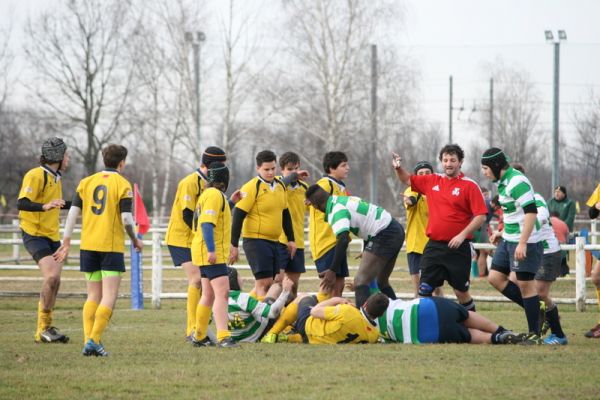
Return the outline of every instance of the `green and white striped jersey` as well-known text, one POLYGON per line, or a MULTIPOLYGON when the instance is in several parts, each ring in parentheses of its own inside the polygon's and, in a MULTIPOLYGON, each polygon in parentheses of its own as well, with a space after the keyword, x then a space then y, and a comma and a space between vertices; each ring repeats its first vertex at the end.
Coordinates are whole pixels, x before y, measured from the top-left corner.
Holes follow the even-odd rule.
POLYGON ((542 238, 542 242, 544 250, 544 254, 550 254, 561 250, 559 242, 554 233, 550 220, 549 210, 546 202, 542 196, 538 193, 534 193, 534 197, 538 213, 537 215, 537 219, 541 226, 540 231, 542 238))
MULTIPOLYGON (((523 226, 525 213, 522 208, 535 202, 533 187, 527 177, 519 171, 509 167, 500 180, 498 184, 499 202, 504 214, 504 230, 502 236, 505 241, 515 243, 519 242, 523 226)), ((533 230, 527 242, 530 243, 536 243, 542 240, 542 235, 540 231, 541 226, 537 218, 533 230)))
POLYGON ((390 224, 392 218, 390 214, 382 208, 354 196, 330 196, 327 202, 325 217, 325 221, 331 226, 333 231, 336 236, 343 232, 348 231, 365 240, 369 240, 390 224))
POLYGON ((231 290, 229 293, 228 307, 229 329, 234 340, 242 342, 256 342, 264 332, 269 322, 269 316, 271 309, 271 305, 257 300, 246 293, 231 290))
POLYGON ((418 309, 421 299, 415 299, 410 301, 396 300, 390 300, 388 307, 385 313, 377 319, 376 324, 382 335, 387 340, 408 344, 416 344, 420 343, 418 339, 418 309))

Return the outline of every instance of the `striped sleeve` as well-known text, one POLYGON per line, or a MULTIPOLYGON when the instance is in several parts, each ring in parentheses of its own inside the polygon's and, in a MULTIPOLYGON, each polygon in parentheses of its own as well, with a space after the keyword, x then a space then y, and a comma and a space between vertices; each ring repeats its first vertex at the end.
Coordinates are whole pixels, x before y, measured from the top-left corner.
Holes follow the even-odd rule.
POLYGON ((346 231, 350 231, 350 223, 351 215, 348 209, 340 204, 334 204, 330 213, 328 217, 328 221, 331 226, 333 231, 336 236, 346 231))
POLYGON ((531 185, 524 176, 520 176, 521 179, 516 178, 514 179, 515 183, 509 190, 509 194, 514 200, 518 202, 521 207, 523 207, 532 203, 535 203, 534 193, 531 185))

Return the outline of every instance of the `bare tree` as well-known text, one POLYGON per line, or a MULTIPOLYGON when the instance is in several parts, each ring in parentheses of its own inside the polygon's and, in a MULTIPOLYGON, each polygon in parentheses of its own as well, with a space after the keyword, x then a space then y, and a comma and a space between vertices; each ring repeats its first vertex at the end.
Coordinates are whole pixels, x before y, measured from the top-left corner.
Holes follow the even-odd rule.
POLYGON ((42 13, 35 22, 29 21, 26 28, 27 40, 25 47, 26 58, 36 72, 36 81, 28 86, 47 107, 74 127, 76 131, 73 135, 74 142, 80 143, 79 137, 83 131, 83 144, 74 148, 83 159, 88 174, 95 171, 100 150, 107 143, 118 138, 121 122, 131 90, 131 69, 123 55, 123 42, 128 37, 127 26, 130 14, 130 2, 114 0, 65 0, 56 8, 42 13))

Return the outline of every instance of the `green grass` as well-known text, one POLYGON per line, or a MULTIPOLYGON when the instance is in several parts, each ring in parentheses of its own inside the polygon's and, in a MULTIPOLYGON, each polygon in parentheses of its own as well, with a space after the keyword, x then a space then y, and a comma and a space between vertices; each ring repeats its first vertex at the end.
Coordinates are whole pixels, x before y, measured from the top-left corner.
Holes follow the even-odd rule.
MULTIPOLYGON (((561 306, 562 322, 571 344, 563 347, 542 346, 440 345, 355 345, 321 346, 285 344, 244 344, 240 349, 192 348, 183 338, 185 302, 180 300, 164 301, 161 310, 128 311, 129 301, 120 301, 103 340, 110 355, 107 359, 81 357, 82 342, 81 313, 82 299, 59 299, 54 322, 72 338, 69 344, 35 345, 33 341, 36 302, 35 298, 3 298, 0 302, 0 399, 33 398, 63 399, 176 398, 228 399, 249 398, 324 399, 478 399, 599 399, 600 393, 595 369, 600 363, 600 341, 584 338, 583 334, 598 318, 596 306, 585 313, 577 313, 572 306, 561 306)), ((516 330, 524 330, 526 324, 522 311, 509 304, 479 303, 479 311, 493 320, 516 330)))

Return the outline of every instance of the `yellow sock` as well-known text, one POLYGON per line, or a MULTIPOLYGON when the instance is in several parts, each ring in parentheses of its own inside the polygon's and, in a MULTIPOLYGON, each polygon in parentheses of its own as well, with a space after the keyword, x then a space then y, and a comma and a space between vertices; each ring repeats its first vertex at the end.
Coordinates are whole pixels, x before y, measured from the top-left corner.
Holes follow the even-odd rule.
POLYGON ((287 337, 287 342, 290 343, 303 343, 303 340, 301 334, 297 333, 293 333, 295 334, 288 334, 287 337))
POLYGON ((98 303, 91 301, 85 301, 83 308, 83 324, 84 340, 84 344, 90 338, 95 319, 95 314, 99 305, 98 303))
POLYGON ((217 330, 217 339, 219 342, 226 338, 231 337, 231 334, 229 330, 217 330))
MULTIPOLYGON (((596 291, 596 293, 598 301, 598 306, 600 310, 600 288, 597 288, 596 291)), ((598 323, 600 324, 600 319, 598 323)))
POLYGON ((287 326, 293 324, 296 320, 298 316, 298 303, 292 302, 284 309, 281 315, 274 324, 268 333, 274 334, 278 334, 284 330, 287 326))
POLYGON ((196 321, 196 308, 199 302, 201 295, 201 289, 197 288, 193 285, 189 285, 187 292, 187 319, 186 336, 190 335, 195 327, 196 321))
POLYGON ((320 291, 316 295, 318 303, 320 303, 331 298, 331 294, 320 291))
POLYGON ((256 296, 256 299, 261 302, 265 302, 264 301, 266 297, 267 296, 256 296))
POLYGON ((255 289, 253 289, 249 292, 249 296, 254 298, 257 299, 259 298, 257 297, 255 289))
POLYGON ((52 320, 52 311, 46 311, 44 310, 41 302, 39 302, 38 305, 38 325, 37 327, 39 332, 41 332, 45 330, 51 326, 52 320))
POLYGON ((103 305, 99 305, 96 311, 94 318, 94 323, 91 332, 90 337, 95 343, 99 343, 102 335, 107 326, 112 314, 112 309, 109 308, 103 305))
POLYGON ((201 340, 205 338, 207 334, 208 327, 211 314, 211 307, 206 306, 198 303, 196 310, 196 319, 195 324, 196 322, 195 339, 197 340, 201 340))

